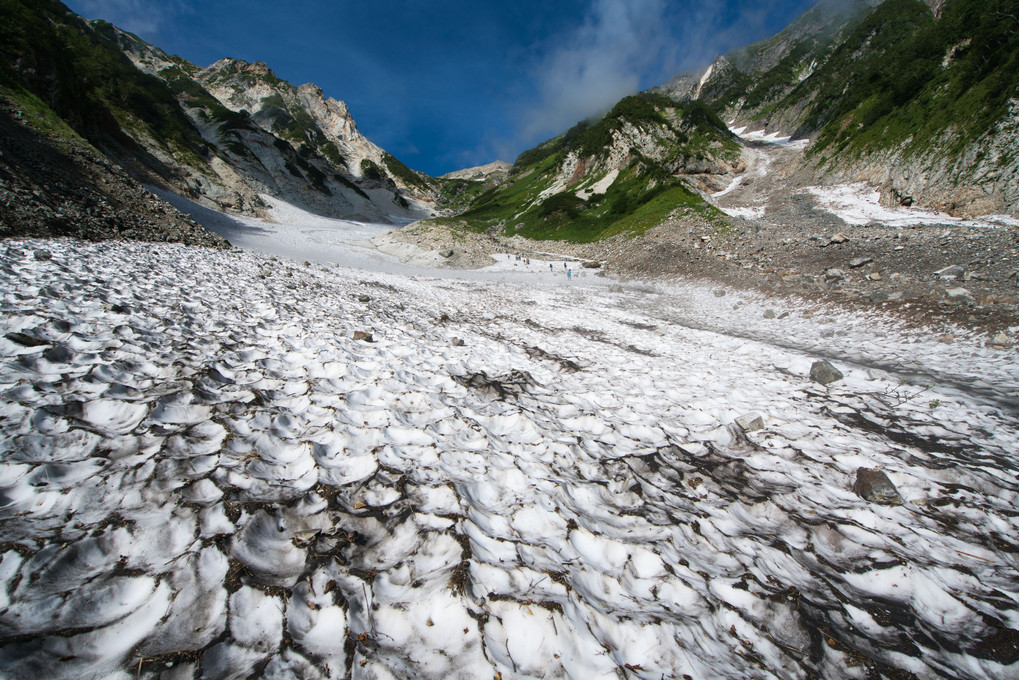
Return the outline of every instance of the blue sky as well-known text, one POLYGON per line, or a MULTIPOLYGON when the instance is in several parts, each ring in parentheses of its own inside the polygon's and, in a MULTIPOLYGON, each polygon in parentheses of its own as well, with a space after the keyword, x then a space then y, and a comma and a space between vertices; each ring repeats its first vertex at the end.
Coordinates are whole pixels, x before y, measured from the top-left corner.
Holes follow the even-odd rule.
POLYGON ((203 67, 223 57, 265 61, 279 76, 296 84, 315 82, 331 97, 345 101, 364 135, 414 168, 434 175, 499 159, 510 161, 521 151, 568 129, 577 121, 603 111, 624 96, 662 83, 677 72, 708 63, 715 55, 774 34, 814 4, 814 0, 516 0, 471 2, 464 0, 246 0, 64 0, 72 10, 86 17, 105 19, 203 67))

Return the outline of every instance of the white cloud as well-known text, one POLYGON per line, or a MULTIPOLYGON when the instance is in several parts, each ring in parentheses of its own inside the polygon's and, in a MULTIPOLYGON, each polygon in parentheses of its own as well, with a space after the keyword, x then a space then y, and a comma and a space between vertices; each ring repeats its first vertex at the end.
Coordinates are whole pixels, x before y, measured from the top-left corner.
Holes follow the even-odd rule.
POLYGON ((68 4, 72 10, 86 18, 106 20, 120 28, 150 40, 158 36, 166 24, 177 15, 190 13, 190 8, 179 0, 172 0, 157 2, 150 0, 77 0, 68 4))
POLYGON ((585 21, 571 33, 561 38, 558 46, 553 48, 537 65, 535 74, 540 94, 540 104, 523 114, 520 138, 525 143, 532 143, 562 132, 580 120, 605 112, 620 99, 639 90, 648 73, 664 61, 671 42, 666 20, 665 0, 593 0, 585 21))

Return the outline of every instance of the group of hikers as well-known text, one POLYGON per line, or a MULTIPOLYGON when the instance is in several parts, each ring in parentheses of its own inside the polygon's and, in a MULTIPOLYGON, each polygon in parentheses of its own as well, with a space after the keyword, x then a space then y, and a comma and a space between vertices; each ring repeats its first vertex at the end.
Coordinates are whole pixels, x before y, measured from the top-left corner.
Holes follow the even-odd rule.
MULTIPOLYGON (((572 268, 570 268, 567 262, 563 262, 563 267, 568 281, 572 279, 572 268)), ((518 255, 514 255, 516 261, 525 263, 525 265, 529 266, 531 262, 529 257, 518 255)), ((550 272, 554 274, 554 264, 550 261, 548 264, 550 272)), ((507 257, 512 253, 506 252, 507 257)))

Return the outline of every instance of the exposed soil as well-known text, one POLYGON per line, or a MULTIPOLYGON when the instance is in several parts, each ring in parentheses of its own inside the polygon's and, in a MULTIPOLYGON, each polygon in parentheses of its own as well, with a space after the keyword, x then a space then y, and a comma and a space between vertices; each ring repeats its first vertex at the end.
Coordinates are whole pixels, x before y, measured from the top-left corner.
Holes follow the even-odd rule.
POLYGON ((73 237, 89 240, 127 239, 143 241, 174 242, 213 247, 229 247, 227 240, 208 231, 148 191, 122 169, 82 143, 65 142, 41 135, 23 122, 21 111, 0 99, 0 236, 73 237))

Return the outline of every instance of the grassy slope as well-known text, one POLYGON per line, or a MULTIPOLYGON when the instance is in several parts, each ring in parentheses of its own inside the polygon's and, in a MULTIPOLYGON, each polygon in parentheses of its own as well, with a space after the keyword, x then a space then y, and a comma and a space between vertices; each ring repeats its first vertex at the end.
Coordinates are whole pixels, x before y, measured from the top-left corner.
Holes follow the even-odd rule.
POLYGON ((177 104, 173 95, 159 79, 140 73, 103 31, 92 29, 58 2, 51 0, 0 0, 0 84, 14 100, 25 100, 29 94, 67 123, 69 127, 100 149, 144 155, 126 131, 143 134, 161 143, 179 162, 203 168, 208 149, 177 104))
POLYGON ((1007 113, 1009 99, 1019 96, 1019 15, 1013 0, 947 0, 940 20, 935 21, 927 6, 915 0, 888 0, 860 25, 817 75, 820 80, 806 125, 819 130, 815 151, 860 153, 892 147, 904 147, 907 153, 925 151, 951 129, 954 143, 941 151, 957 155, 969 143, 991 130, 1007 113), (853 56, 864 44, 869 48, 862 59, 853 56), (841 79, 843 91, 835 91, 835 84, 824 79, 841 79))
POLYGON ((863 20, 871 10, 862 0, 824 0, 806 12, 781 32, 771 37, 730 52, 725 55, 731 67, 725 70, 723 78, 706 82, 699 97, 719 111, 731 111, 737 109, 758 119, 766 118, 780 100, 797 87, 816 65, 824 63, 830 56, 841 35, 863 20))
POLYGON ((582 122, 568 132, 519 155, 508 181, 477 196, 458 219, 474 231, 498 230, 507 235, 519 234, 531 238, 591 242, 621 233, 638 234, 664 221, 671 213, 688 211, 711 217, 718 213, 672 174, 690 160, 704 160, 714 153, 738 154, 738 148, 722 121, 701 103, 678 103, 664 96, 645 94, 623 99, 602 119, 594 123, 582 122), (595 184, 609 172, 600 162, 627 124, 657 137, 665 160, 652 160, 631 147, 628 162, 605 193, 595 194, 585 201, 576 195, 577 190, 595 184), (591 170, 564 191, 540 197, 561 178, 562 163, 571 153, 584 160, 591 170))
MULTIPOLYGON (((785 111, 800 111, 798 134, 816 139, 811 151, 828 161, 845 154, 854 157, 889 148, 902 149, 908 154, 926 152, 936 143, 949 156, 960 154, 966 145, 992 129, 1007 113, 1009 99, 1019 96, 1019 17, 1014 0, 948 0, 938 21, 922 0, 888 0, 875 9, 850 19, 843 34, 834 26, 797 44, 775 67, 751 77, 736 71, 725 90, 710 101, 718 111, 737 104, 760 119, 785 111), (821 66, 800 82, 804 66, 814 60, 821 66), (952 143, 943 146, 947 134, 952 143)), ((744 50, 749 53, 767 48, 768 40, 744 50)))

